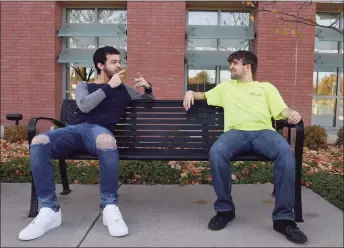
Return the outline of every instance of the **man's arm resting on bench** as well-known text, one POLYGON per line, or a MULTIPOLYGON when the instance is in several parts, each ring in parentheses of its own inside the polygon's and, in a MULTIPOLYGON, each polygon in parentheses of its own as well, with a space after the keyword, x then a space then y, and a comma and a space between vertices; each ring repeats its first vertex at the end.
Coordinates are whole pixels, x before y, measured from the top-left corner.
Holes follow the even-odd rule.
POLYGON ((187 111, 190 109, 192 103, 192 105, 194 104, 194 100, 206 100, 206 96, 205 93, 201 92, 195 92, 190 90, 186 92, 184 99, 183 105, 186 111, 187 111))

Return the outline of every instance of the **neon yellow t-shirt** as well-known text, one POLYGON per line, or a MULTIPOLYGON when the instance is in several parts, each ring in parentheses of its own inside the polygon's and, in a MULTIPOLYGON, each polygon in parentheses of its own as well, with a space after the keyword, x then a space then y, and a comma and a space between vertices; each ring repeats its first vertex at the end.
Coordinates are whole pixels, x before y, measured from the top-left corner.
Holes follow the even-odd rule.
POLYGON ((275 120, 279 120, 282 118, 281 113, 284 109, 288 108, 276 87, 268 82, 259 82, 255 81, 247 83, 241 83, 234 80, 225 81, 205 93, 208 105, 223 107, 224 111, 224 130, 225 132, 232 129, 239 130, 254 131, 267 129, 270 130, 274 130, 271 121, 272 116, 275 120))

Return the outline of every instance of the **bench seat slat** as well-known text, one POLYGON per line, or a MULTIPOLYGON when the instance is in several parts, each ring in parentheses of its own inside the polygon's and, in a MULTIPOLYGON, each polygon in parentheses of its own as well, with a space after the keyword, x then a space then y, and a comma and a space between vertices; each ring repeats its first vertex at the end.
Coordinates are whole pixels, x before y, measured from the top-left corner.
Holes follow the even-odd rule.
MULTIPOLYGON (((163 160, 167 161, 171 160, 170 157, 173 157, 173 160, 186 161, 208 161, 208 153, 205 153, 202 149, 202 151, 190 153, 189 151, 170 151, 156 150, 158 149, 153 150, 154 154, 150 151, 135 150, 131 150, 131 152, 127 152, 123 149, 119 149, 120 155, 120 159, 123 160, 163 160)), ((262 156, 252 155, 247 155, 243 156, 238 156, 231 161, 269 161, 268 159, 262 156)), ((85 154, 81 154, 79 155, 71 156, 65 159, 68 160, 97 160, 99 158, 85 154)))
POLYGON ((177 125, 173 125, 173 126, 169 124, 160 125, 154 124, 149 125, 145 124, 136 125, 128 124, 125 124, 121 125, 117 125, 117 126, 116 130, 121 131, 125 131, 136 130, 141 131, 147 130, 164 131, 179 130, 177 131, 192 130, 200 130, 200 129, 205 131, 210 130, 220 131, 222 132, 224 126, 222 125, 196 125, 198 124, 191 125, 181 125, 183 124, 177 125))

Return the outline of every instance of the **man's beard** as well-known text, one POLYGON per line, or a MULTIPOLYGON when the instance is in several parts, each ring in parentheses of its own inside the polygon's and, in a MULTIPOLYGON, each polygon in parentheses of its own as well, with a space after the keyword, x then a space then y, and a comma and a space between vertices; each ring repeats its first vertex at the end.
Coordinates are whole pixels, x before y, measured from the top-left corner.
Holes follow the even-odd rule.
POLYGON ((110 70, 107 69, 107 67, 104 67, 104 72, 106 76, 107 76, 110 80, 112 77, 115 73, 110 71, 110 70))

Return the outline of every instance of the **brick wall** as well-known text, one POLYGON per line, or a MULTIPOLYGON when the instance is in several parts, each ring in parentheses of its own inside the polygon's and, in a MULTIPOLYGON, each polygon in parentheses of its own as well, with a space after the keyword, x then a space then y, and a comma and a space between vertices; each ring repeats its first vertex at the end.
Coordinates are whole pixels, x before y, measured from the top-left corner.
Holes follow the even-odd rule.
POLYGON ((136 75, 137 71, 141 73, 144 77, 151 81, 154 88, 154 93, 158 99, 183 99, 184 93, 184 58, 185 36, 185 2, 134 2, 130 1, 127 6, 128 20, 128 67, 127 80, 130 85, 136 75))
MULTIPOLYGON (((6 113, 24 113, 24 124, 32 116, 46 116, 59 117, 60 107, 62 99, 62 67, 56 63, 56 57, 61 49, 61 39, 56 37, 56 30, 60 27, 62 12, 61 2, 1 2, 1 124, 8 124, 5 118, 6 113)), ((157 99, 182 99, 184 95, 184 69, 185 29, 186 7, 185 2, 137 2, 129 1, 127 5, 128 19, 128 68, 127 79, 129 84, 133 84, 133 79, 138 71, 145 77, 152 82, 157 99)), ((277 86, 289 106, 298 110, 302 115, 307 125, 311 122, 312 85, 314 50, 314 27, 297 25, 297 31, 302 34, 302 38, 298 39, 291 35, 283 36, 275 32, 277 28, 286 27, 285 23, 277 21, 271 13, 257 12, 256 16, 257 38, 254 43, 259 62, 257 79, 270 81, 277 86)), ((287 11, 295 11, 298 6, 296 2, 284 2, 279 4, 278 8, 287 11)), ((312 18, 315 14, 315 3, 300 13, 304 16, 312 18)))
MULTIPOLYGON (((61 11, 58 3, 50 2, 1 2, 1 112, 1 124, 10 124, 6 119, 6 113, 23 113, 24 119, 21 123, 27 124, 29 118, 35 116, 46 116, 55 117, 57 112, 56 103, 61 101, 61 69, 56 63, 56 56, 61 46, 56 37, 56 30, 57 26, 61 20, 61 11), (55 18, 57 14, 60 18, 55 18)), ((48 124, 42 124, 41 127, 46 127, 48 124)))
MULTIPOLYGON (((275 32, 277 28, 282 29, 288 28, 288 23, 276 19, 272 13, 262 12, 257 12, 255 17, 257 36, 254 46, 258 57, 258 66, 257 79, 263 81, 269 81, 279 89, 282 96, 290 107, 295 109, 301 113, 306 125, 311 124, 312 94, 312 86, 314 62, 314 51, 315 29, 314 27, 298 24, 293 24, 298 32, 302 35, 301 38, 297 38, 291 34, 291 30, 286 36, 275 32)), ((299 8, 301 3, 292 2, 277 3, 277 9, 285 12, 294 13, 299 8)), ((316 7, 314 3, 311 6, 304 9, 300 12, 301 16, 308 18, 314 17, 316 13, 316 7)))

